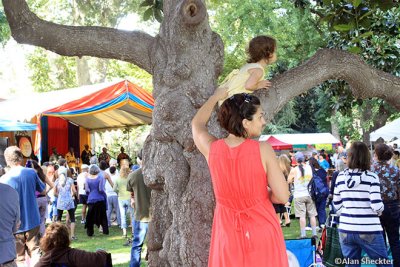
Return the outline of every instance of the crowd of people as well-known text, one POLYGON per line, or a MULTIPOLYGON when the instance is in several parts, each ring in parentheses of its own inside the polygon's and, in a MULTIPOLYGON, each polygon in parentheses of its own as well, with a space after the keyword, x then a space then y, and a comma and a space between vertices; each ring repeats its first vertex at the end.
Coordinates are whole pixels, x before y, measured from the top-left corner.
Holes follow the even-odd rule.
POLYGON ((0 266, 54 266, 51 264, 65 264, 65 266, 92 266, 88 263, 96 262, 97 266, 112 266, 111 255, 104 251, 91 252, 70 248, 70 243, 80 238, 90 243, 90 239, 76 234, 76 217, 75 213, 78 205, 82 205, 81 222, 84 226, 88 237, 93 236, 95 225, 103 235, 109 235, 109 229, 113 224, 113 212, 116 218, 115 222, 122 230, 123 235, 127 241, 124 245, 131 245, 131 257, 130 266, 140 266, 141 252, 150 219, 149 209, 150 203, 150 189, 145 185, 141 169, 142 153, 137 154, 137 166, 133 167, 128 156, 121 147, 121 155, 116 160, 109 157, 106 149, 97 157, 92 154, 87 144, 81 154, 82 164, 78 161, 73 149, 69 150, 65 157, 60 156, 54 148, 49 162, 44 162, 41 166, 37 161, 30 159, 24 159, 20 149, 15 146, 10 146, 3 152, 7 165, 6 171, 0 178, 0 241, 0 266), (132 233, 127 234, 127 225, 132 226, 132 233))
POLYGON ((364 250, 372 260, 383 260, 384 264, 379 266, 400 266, 400 243, 399 239, 400 219, 399 199, 400 195, 400 176, 399 171, 400 163, 398 146, 391 147, 385 144, 376 144, 373 151, 369 150, 366 144, 359 142, 354 142, 349 145, 347 150, 339 146, 332 155, 326 154, 324 150, 307 153, 290 151, 288 155, 283 154, 279 156, 280 166, 288 183, 290 194, 287 204, 274 204, 275 210, 282 227, 290 226, 290 218, 287 213, 291 209, 293 200, 294 212, 300 223, 300 239, 306 238, 306 230, 311 230, 313 238, 318 238, 317 232, 322 232, 327 220, 327 207, 329 212, 339 217, 338 227, 340 244, 344 258, 349 259, 356 264, 361 262, 361 251, 364 250), (325 194, 319 198, 314 197, 310 187, 311 180, 319 180, 325 194), (392 261, 389 261, 387 251, 389 247, 392 254, 392 261), (307 227, 307 218, 310 223, 307 227))

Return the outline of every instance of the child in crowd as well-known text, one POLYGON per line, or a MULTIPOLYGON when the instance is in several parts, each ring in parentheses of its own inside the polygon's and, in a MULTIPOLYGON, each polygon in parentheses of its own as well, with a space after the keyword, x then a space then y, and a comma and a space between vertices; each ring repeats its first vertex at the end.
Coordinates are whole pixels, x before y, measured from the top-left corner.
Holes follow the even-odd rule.
MULTIPOLYGON (((228 98, 235 94, 244 93, 251 93, 257 90, 267 88, 271 86, 270 81, 264 79, 265 74, 264 70, 266 66, 274 63, 277 59, 276 51, 277 47, 276 40, 269 36, 257 36, 250 41, 247 52, 248 54, 248 58, 247 63, 238 70, 233 70, 225 79, 219 87, 228 87, 228 98)), ((220 106, 225 99, 224 100, 218 101, 220 106)))

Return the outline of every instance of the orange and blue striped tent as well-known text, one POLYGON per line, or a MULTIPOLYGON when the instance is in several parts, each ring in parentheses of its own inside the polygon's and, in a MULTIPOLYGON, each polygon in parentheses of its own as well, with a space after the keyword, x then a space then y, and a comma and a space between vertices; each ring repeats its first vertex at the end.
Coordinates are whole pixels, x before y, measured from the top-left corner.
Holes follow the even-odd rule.
POLYGON ((78 99, 71 101, 51 109, 42 112, 42 115, 60 117, 64 118, 71 122, 90 130, 100 130, 116 128, 123 128, 136 125, 151 124, 152 120, 152 112, 154 105, 154 100, 151 94, 146 91, 142 88, 126 80, 124 80, 78 99))

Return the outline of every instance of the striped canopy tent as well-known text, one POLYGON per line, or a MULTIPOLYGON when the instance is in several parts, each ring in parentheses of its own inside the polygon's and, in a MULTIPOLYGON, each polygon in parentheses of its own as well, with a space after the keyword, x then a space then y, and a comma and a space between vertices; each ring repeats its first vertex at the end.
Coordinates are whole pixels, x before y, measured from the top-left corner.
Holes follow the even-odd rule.
POLYGON ((119 82, 111 85, 103 89, 93 93, 51 109, 42 112, 42 115, 47 116, 62 117, 72 122, 89 130, 102 130, 147 124, 151 124, 152 120, 152 112, 154 105, 154 100, 151 94, 140 87, 126 80, 119 82))
POLYGON ((32 131, 37 129, 37 125, 35 124, 22 122, 11 120, 0 119, 0 132, 19 131, 32 131))

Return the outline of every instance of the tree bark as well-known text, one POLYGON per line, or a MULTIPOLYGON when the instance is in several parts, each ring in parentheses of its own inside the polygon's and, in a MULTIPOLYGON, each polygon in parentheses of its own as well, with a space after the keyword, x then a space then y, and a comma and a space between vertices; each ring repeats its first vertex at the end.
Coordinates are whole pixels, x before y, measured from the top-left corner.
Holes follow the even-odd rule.
POLYGON ((91 84, 90 74, 87 59, 86 57, 82 57, 80 58, 76 58, 77 69, 76 74, 76 78, 78 86, 88 85, 91 84))
POLYGON ((331 127, 331 131, 332 135, 340 141, 340 137, 339 130, 338 121, 336 117, 337 116, 337 112, 334 108, 331 113, 331 117, 330 121, 331 127))
POLYGON ((361 111, 361 125, 369 124, 372 120, 373 124, 369 128, 362 127, 363 138, 363 142, 367 144, 367 145, 370 144, 370 133, 384 126, 392 113, 386 109, 384 103, 381 103, 379 107, 379 112, 375 116, 372 110, 373 108, 373 104, 368 100, 367 99, 365 108, 361 111))
POLYGON ((353 94, 356 98, 367 99, 365 98, 377 97, 385 100, 395 108, 400 110, 400 78, 371 67, 361 60, 361 58, 348 52, 334 49, 321 49, 314 55, 307 62, 280 75, 271 80, 272 86, 267 90, 258 90, 255 94, 260 97, 264 110, 267 115, 267 121, 271 120, 276 113, 292 98, 303 93, 329 79, 335 79, 344 80, 349 84, 353 94))
MULTIPOLYGON (((155 106, 153 112, 153 122, 151 132, 145 143, 143 167, 146 183, 153 188, 151 206, 153 217, 149 230, 149 266, 207 266, 207 261, 214 204, 214 200, 208 167, 204 158, 195 147, 192 138, 190 122, 197 110, 213 92, 216 85, 216 81, 223 67, 223 45, 219 36, 211 31, 208 21, 204 0, 164 0, 164 19, 158 36, 152 37, 142 32, 127 32, 99 27, 76 27, 59 25, 42 20, 30 11, 24 0, 2 0, 13 37, 19 42, 40 46, 60 54, 70 56, 91 56, 124 60, 140 66, 153 75, 155 106)), ((272 80, 273 86, 267 90, 260 90, 254 93, 260 97, 269 121, 292 98, 329 79, 343 79, 349 83, 356 97, 381 97, 400 110, 400 79, 370 67, 361 61, 357 56, 341 51, 324 49, 320 51, 303 65, 278 76, 272 80)), ((219 138, 225 135, 219 127, 214 113, 209 124, 209 131, 219 138)))

